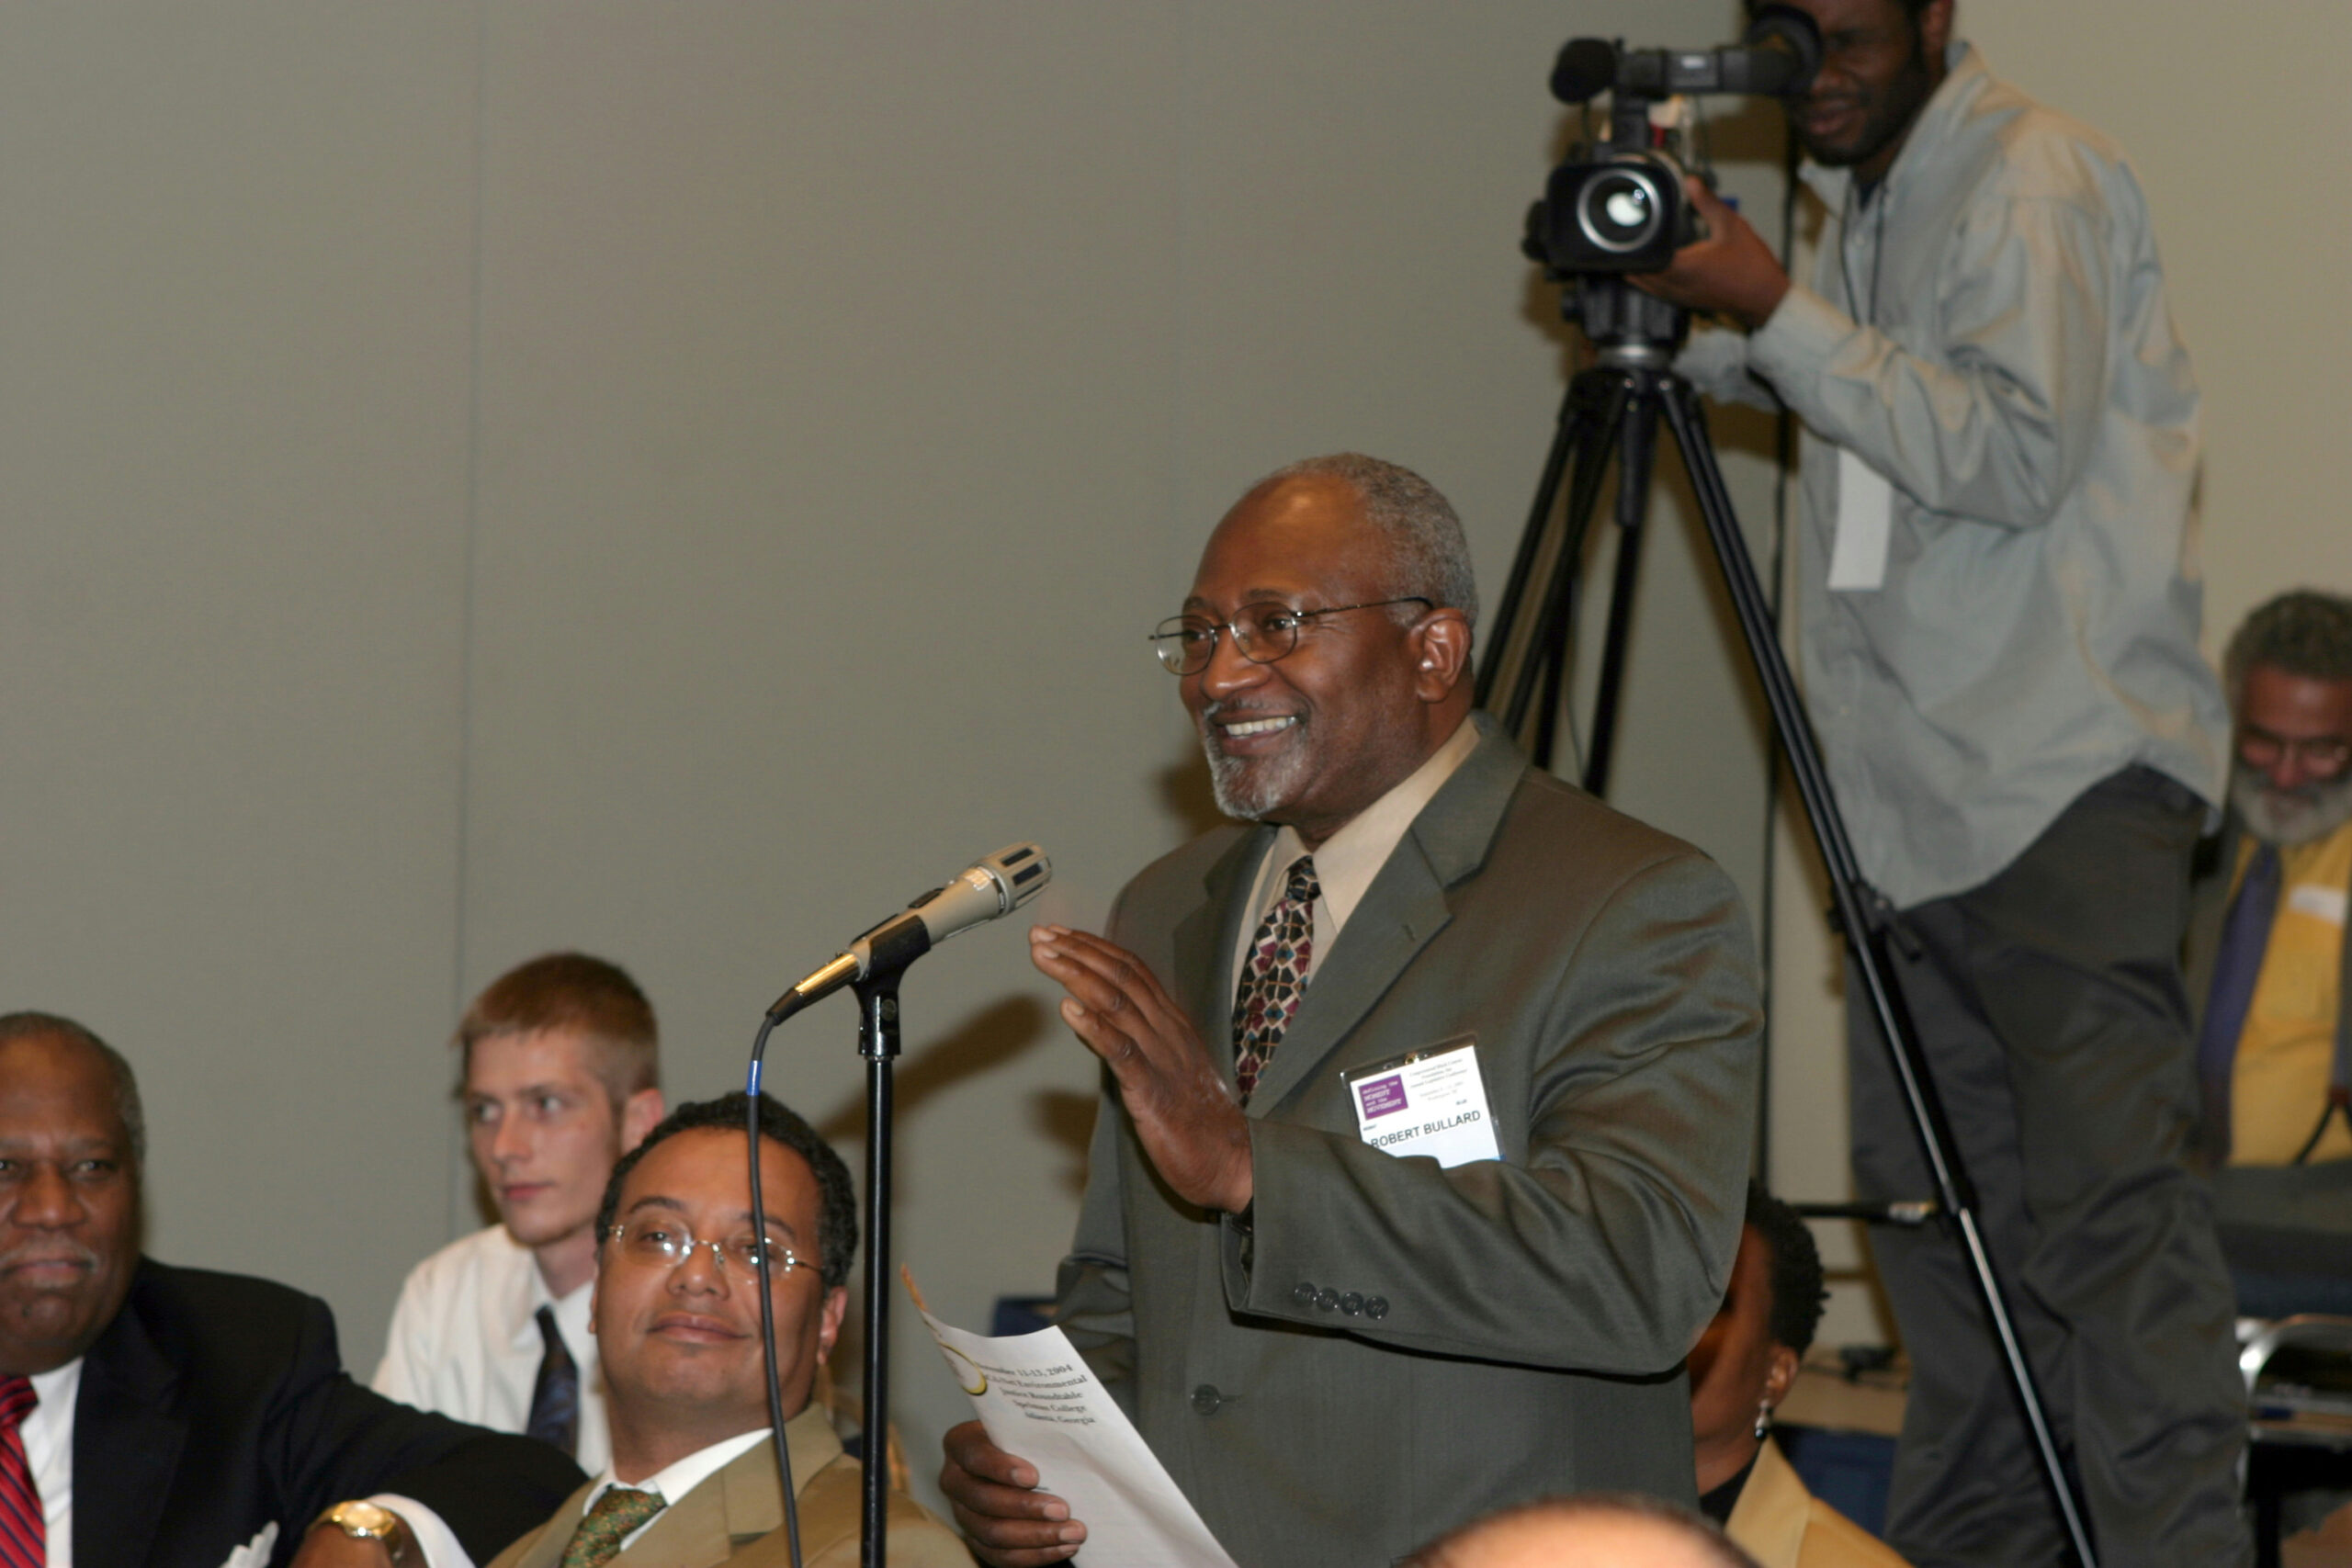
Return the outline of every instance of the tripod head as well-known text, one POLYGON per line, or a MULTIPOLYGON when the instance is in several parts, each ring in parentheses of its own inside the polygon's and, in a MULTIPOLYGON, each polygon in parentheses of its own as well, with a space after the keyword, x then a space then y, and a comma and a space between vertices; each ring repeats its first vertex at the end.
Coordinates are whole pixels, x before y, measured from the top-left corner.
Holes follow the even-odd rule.
POLYGON ((1690 333, 1690 312, 1639 290, 1622 276, 1584 276, 1567 280, 1560 300, 1563 318, 1577 324, 1593 345, 1595 361, 1605 367, 1667 370, 1690 333))

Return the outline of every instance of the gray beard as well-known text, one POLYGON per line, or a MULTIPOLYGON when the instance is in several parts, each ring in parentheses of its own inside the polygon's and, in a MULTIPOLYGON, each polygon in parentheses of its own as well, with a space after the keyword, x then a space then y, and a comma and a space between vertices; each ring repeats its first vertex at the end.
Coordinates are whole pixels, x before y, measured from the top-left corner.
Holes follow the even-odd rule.
POLYGON ((1306 768, 1306 759, 1303 748, 1295 746, 1279 756, 1252 761, 1226 756, 1218 750, 1209 719, 1204 715, 1198 728, 1209 769, 1214 798, 1218 809, 1228 817, 1251 822, 1263 820, 1289 799, 1306 768))
POLYGON ((2299 845, 2324 838, 2352 818, 2352 773, 2286 795, 2268 789, 2260 775, 2241 767, 2233 768, 2229 787, 2230 802, 2257 840, 2282 846, 2299 845))

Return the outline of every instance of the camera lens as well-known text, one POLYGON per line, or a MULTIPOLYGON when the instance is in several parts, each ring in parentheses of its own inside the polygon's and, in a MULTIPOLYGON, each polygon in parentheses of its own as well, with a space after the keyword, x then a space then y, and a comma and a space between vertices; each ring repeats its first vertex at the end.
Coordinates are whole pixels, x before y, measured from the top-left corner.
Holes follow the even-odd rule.
POLYGON ((1604 171, 1590 179, 1580 194, 1577 208, 1578 225, 1590 243, 1605 251, 1616 253, 1636 250, 1654 236, 1660 221, 1661 204, 1648 171, 1624 169, 1604 171))

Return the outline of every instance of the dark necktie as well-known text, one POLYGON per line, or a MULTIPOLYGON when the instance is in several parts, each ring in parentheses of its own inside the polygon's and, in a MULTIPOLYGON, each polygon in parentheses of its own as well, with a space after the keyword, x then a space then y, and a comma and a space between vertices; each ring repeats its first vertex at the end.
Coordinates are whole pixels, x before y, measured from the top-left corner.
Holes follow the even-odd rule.
POLYGON ((0 1375, 0 1568, 42 1568, 45 1562, 45 1517, 22 1437, 21 1424, 40 1402, 28 1378, 18 1375, 0 1375))
POLYGON ((1312 955, 1313 906, 1319 891, 1311 855, 1299 857, 1288 869, 1284 892, 1258 926, 1251 941, 1237 992, 1233 1019, 1237 1087, 1240 1102, 1244 1107, 1304 997, 1312 955))
POLYGON ((623 1540, 662 1510, 667 1502, 659 1493, 616 1486, 608 1487, 590 1508, 562 1552, 559 1568, 603 1568, 620 1551, 623 1540))
POLYGON ((560 1336, 551 1305, 541 1305, 535 1315, 545 1344, 545 1352, 536 1378, 526 1434, 549 1443, 572 1455, 577 1453, 580 1391, 578 1369, 560 1336))
POLYGON ((2204 1097, 2204 1139, 2209 1155, 2217 1164, 2227 1158, 2231 1132, 2231 1081, 2235 1053, 2252 1001, 2280 892, 2283 873, 2276 846, 2262 844, 2248 865, 2228 911, 2217 949, 2204 1020, 2198 1043, 2198 1068, 2204 1097))

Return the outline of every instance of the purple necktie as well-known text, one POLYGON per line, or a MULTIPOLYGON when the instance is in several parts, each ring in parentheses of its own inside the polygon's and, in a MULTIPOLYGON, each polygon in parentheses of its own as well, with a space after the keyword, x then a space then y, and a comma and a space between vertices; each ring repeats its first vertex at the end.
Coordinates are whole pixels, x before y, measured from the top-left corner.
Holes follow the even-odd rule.
POLYGON ((2217 950, 2204 1019, 2198 1043, 2197 1064, 2204 1098, 2204 1131, 2207 1152, 2217 1165, 2227 1158, 2231 1135, 2231 1089, 2234 1056, 2260 973, 2283 879, 2277 847, 2262 843, 2250 862, 2228 911, 2217 950))
POLYGON ((546 1348, 537 1376, 526 1428, 526 1435, 552 1444, 569 1454, 576 1455, 580 1401, 579 1370, 562 1339, 551 1306, 542 1304, 535 1314, 546 1348))

